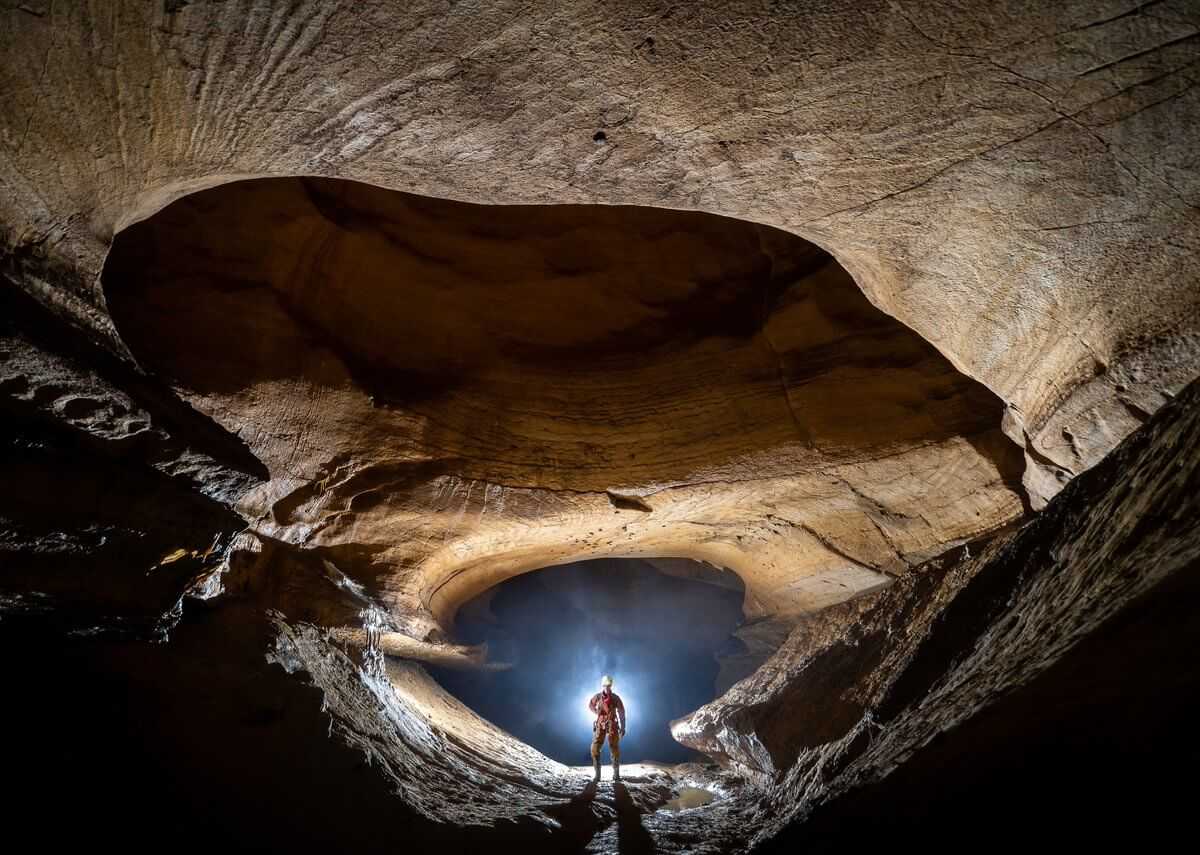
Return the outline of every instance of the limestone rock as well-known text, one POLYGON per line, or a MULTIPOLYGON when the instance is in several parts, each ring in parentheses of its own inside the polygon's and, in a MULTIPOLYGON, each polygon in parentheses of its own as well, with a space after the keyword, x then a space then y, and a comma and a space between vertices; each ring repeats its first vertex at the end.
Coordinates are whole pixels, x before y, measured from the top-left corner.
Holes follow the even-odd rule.
MULTIPOLYGON (((898 817, 944 766, 972 793, 966 745, 978 736, 996 769, 1023 734, 1052 758, 1066 719, 1031 724, 1020 702, 1080 714, 1068 686, 1114 702, 1085 732, 1105 738, 1134 720, 1123 692, 1195 693, 1194 666, 1153 667, 1196 635, 1179 611, 1195 561, 1197 375, 1200 371, 1199 4, 1186 0, 1039 3, 913 0, 769 2, 474 4, 236 0, 84 3, 0 2, 0 472, 0 621, 19 638, 48 622, 77 636, 113 631, 162 639, 189 597, 193 623, 180 624, 180 663, 126 641, 59 650, 61 666, 127 676, 143 668, 163 685, 130 692, 160 711, 155 735, 193 775, 193 795, 236 779, 241 804, 272 805, 243 823, 281 824, 298 803, 322 818, 350 810, 349 792, 432 846, 472 848, 487 842, 719 852, 793 843, 817 852, 824 833, 861 815, 898 817), (502 580, 529 570, 600 555, 699 560, 737 573, 745 587, 743 648, 728 651, 725 694, 675 728, 726 768, 647 772, 620 798, 584 799, 575 774, 542 758, 446 698, 415 663, 422 659, 487 665, 453 637, 457 607, 502 580), (214 705, 233 744, 221 768, 166 721, 204 729, 198 681, 259 698, 249 713, 224 695, 214 705), (319 796, 248 773, 235 758, 252 752, 294 777, 323 780, 319 796), (696 811, 652 812, 682 786, 710 787, 721 796, 696 811), (1126 683, 1095 677, 1109 660, 1130 666, 1126 683), (302 755, 332 722, 338 739, 302 755)), ((326 825, 320 842, 332 850, 376 838, 326 825)), ((41 697, 73 704, 65 688, 50 682, 41 697)), ((1164 730, 1172 723, 1162 702, 1148 711, 1164 730)), ((97 739, 76 743, 113 763, 97 739)))

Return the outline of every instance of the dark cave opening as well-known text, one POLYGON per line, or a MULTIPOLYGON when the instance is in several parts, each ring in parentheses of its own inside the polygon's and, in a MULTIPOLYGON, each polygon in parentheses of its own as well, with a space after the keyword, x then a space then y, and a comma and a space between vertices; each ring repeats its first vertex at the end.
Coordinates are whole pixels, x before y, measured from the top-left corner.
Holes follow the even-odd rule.
MULTIPOLYGON (((620 747, 622 763, 702 761, 704 756, 673 741, 668 724, 714 698, 723 657, 741 654, 744 645, 732 634, 741 622, 744 587, 738 575, 685 559, 652 560, 608 558, 574 563, 522 574, 486 591, 463 606, 456 619, 456 633, 463 642, 489 644, 490 659, 512 664, 508 669, 481 672, 430 668, 439 683, 480 715, 557 761, 574 766, 590 764, 591 719, 585 701, 598 691, 602 674, 610 674, 627 710, 628 728, 620 747)), ((609 763, 607 747, 601 759, 609 763)))

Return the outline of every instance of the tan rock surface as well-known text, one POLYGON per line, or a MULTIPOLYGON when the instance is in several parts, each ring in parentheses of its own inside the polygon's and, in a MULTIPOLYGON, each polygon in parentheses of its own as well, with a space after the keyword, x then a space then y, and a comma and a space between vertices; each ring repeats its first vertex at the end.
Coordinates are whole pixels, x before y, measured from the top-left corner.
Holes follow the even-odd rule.
POLYGON ((918 337, 870 306, 836 263, 802 239, 737 221, 647 209, 465 206, 320 179, 237 183, 189 197, 123 234, 106 268, 107 302, 125 344, 142 365, 173 384, 184 398, 243 440, 270 471, 272 480, 243 497, 238 508, 263 535, 316 550, 376 594, 419 636, 431 619, 447 631, 456 606, 514 573, 596 554, 688 556, 735 569, 746 581, 748 607, 756 616, 810 610, 880 584, 933 551, 1001 526, 1019 513, 1020 453, 1000 431, 1001 402, 959 373, 918 337))
MULTIPOLYGON (((1150 13, 1131 3, 962 7, 947 15, 931 4, 818 3, 778 12, 758 5, 626 10, 608 5, 467 9, 362 3, 350 15, 319 1, 283 8, 245 3, 113 4, 104 16, 83 5, 13 4, 4 9, 0 173, 7 275, 44 303, 120 346, 98 276, 114 235, 188 192, 250 176, 316 174, 477 203, 630 203, 708 211, 770 225, 815 241, 838 258, 873 302, 920 334, 1007 405, 1006 433, 1029 447, 1024 482, 1034 507, 1098 458, 1197 370, 1196 208, 1187 131, 1197 116, 1190 76, 1198 27, 1192 3, 1161 3, 1150 13)), ((769 419, 751 409, 753 427, 664 417, 677 432, 661 441, 688 446, 688 428, 719 433, 722 450, 704 446, 705 463, 623 473, 601 431, 581 461, 582 437, 539 478, 510 479, 498 449, 456 447, 505 437, 478 424, 500 396, 538 391, 546 382, 536 373, 496 380, 492 398, 460 396, 440 442, 455 454, 478 453, 484 472, 459 465, 414 506, 448 517, 481 515, 502 487, 647 490, 681 478, 730 477, 708 458, 715 453, 760 472, 748 450, 777 449, 788 426, 777 395, 769 419)), ((441 581, 480 554, 516 569, 580 556, 595 549, 684 554, 734 566, 740 554, 710 532, 619 534, 625 521, 585 495, 504 492, 517 520, 564 501, 576 518, 613 518, 584 544, 527 548, 508 530, 419 559, 394 555, 385 564, 419 563, 427 577, 416 602, 393 591, 396 606, 453 609, 431 601, 441 581)), ((947 473, 956 484, 993 482, 998 475, 970 451, 949 466, 928 448, 925 462, 855 464, 834 474, 862 492, 844 544, 807 510, 787 556, 843 553, 844 578, 858 591, 885 565, 893 532, 869 517, 897 511, 871 491, 900 470, 947 473)), ((275 447, 259 436, 272 484, 245 506, 253 514, 309 481, 349 478, 336 449, 240 399, 218 422, 288 436, 275 447)), ((931 551, 1013 518, 1020 504, 1009 493, 987 496, 934 483, 950 517, 900 534, 898 552, 931 551)), ((424 326, 394 309, 346 324, 344 301, 325 320, 369 362, 390 334, 418 343, 424 326)), ((344 414, 346 432, 359 431, 369 393, 346 391, 341 369, 322 352, 304 370, 329 371, 330 397, 296 399, 300 411, 344 414)), ((710 383, 702 353, 680 352, 690 371, 665 362, 638 381, 669 395, 672 385, 710 383)), ((462 302, 435 311, 458 312, 453 357, 468 365, 486 364, 498 342, 462 322, 462 302)), ((771 600, 796 578, 825 572, 800 561, 754 593, 771 600)), ((804 329, 802 311, 771 322, 764 337, 788 347, 786 330, 804 329)), ((309 542, 311 519, 278 521, 272 535, 309 542)), ((420 239, 425 249, 455 255, 453 240, 429 224, 420 239)), ((303 244, 314 221, 292 210, 289 239, 303 244)), ((828 510, 847 500, 811 483, 804 492, 828 510)), ((385 435, 430 435, 429 426, 408 422, 385 429, 385 435)), ((605 331, 561 324, 554 331, 571 340, 605 331)), ((709 369, 761 371, 714 354, 709 369)), ((573 319, 613 318, 583 301, 573 319)), ((342 265, 359 249, 354 239, 338 243, 342 265)), ((800 591, 798 605, 831 601, 815 591, 800 591)), ((543 525, 548 540, 565 544, 566 532, 543 525)), ((543 323, 534 336, 542 347, 554 343, 543 323)), ((831 410, 842 430, 862 423, 831 410)), ((709 512, 698 506, 683 513, 689 523, 709 512)))
MULTIPOLYGON (((1066 475, 1087 468, 1195 371, 1197 344, 1195 121, 1196 6, 1192 3, 969 4, 824 2, 776 10, 759 3, 699 5, 686 16, 668 3, 628 9, 608 4, 488 5, 486 9, 359 3, 353 14, 316 0, 288 8, 244 3, 107 4, 104 14, 80 4, 14 3, 5 8, 2 72, 4 238, 25 287, 79 321, 112 335, 97 280, 112 235, 185 193, 245 176, 321 174, 470 202, 638 204, 704 210, 773 225, 813 240, 837 256, 877 305, 907 324, 1009 404, 1043 468, 1066 475)), ((1057 490, 1055 480, 1030 474, 1038 498, 1057 490)))
MULTIPOLYGON (((851 638, 854 620, 821 636, 808 614, 842 602, 826 621, 888 603, 869 623, 906 632, 905 600, 924 584, 946 589, 911 626, 914 640, 956 594, 956 576, 925 560, 1037 511, 1200 374, 1200 179, 1196 159, 1200 6, 1190 0, 1023 3, 826 0, 822 2, 461 4, 184 2, 0 2, 0 270, 6 281, 0 360, 9 477, 39 484, 34 504, 11 492, 2 516, 0 612, 50 601, 91 607, 90 622, 177 612, 183 591, 249 598, 282 614, 277 631, 309 645, 306 670, 371 739, 401 757, 412 748, 371 716, 369 675, 330 640, 424 658, 479 664, 479 651, 453 646, 453 616, 460 603, 517 572, 602 554, 697 559, 740 574, 759 654, 801 621, 781 659, 696 718, 692 739, 759 775, 783 775, 771 797, 780 817, 805 818, 813 800, 850 791, 848 778, 826 786, 813 769, 845 755, 851 774, 880 777, 941 723, 982 710, 993 700, 939 690, 935 714, 905 709, 897 736, 858 762, 865 719, 847 734, 760 733, 760 716, 779 721, 778 694, 805 677, 813 648, 851 638), (248 527, 216 567, 203 549, 229 540, 243 521, 248 527), (192 563, 154 574, 179 549, 192 563), (879 599, 856 599, 900 577, 879 599)), ((1040 621, 1031 641, 1097 630, 1093 614, 1044 580, 1020 591, 1040 621)), ((414 665, 402 665, 400 723, 442 707, 474 746, 508 744, 484 722, 466 723, 414 665)), ((1032 675, 1027 640, 999 632, 969 673, 1032 675)), ((469 795, 495 823, 520 814, 490 770, 469 795)), ((1087 519, 1086 547, 1104 555, 1102 508, 1087 519)), ((760 793, 719 806, 754 824, 760 793)), ((543 785, 563 796, 561 770, 543 768, 543 785)), ((429 793, 411 795, 423 817, 438 814, 429 793)), ((1114 608, 1136 588, 1112 584, 1114 608)))

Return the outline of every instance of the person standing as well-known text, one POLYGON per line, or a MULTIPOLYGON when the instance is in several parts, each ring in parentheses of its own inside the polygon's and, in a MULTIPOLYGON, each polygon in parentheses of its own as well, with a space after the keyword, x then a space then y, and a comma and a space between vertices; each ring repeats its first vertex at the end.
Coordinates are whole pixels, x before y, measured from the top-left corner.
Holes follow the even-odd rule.
POLYGON ((593 782, 599 782, 601 775, 601 766, 600 755, 606 736, 608 741, 613 768, 613 781, 620 781, 620 758, 619 739, 625 736, 626 726, 626 714, 622 700, 612 689, 613 681, 611 676, 604 675, 601 682, 601 691, 594 695, 589 702, 589 710, 597 716, 593 725, 593 735, 591 749, 594 771, 593 782))

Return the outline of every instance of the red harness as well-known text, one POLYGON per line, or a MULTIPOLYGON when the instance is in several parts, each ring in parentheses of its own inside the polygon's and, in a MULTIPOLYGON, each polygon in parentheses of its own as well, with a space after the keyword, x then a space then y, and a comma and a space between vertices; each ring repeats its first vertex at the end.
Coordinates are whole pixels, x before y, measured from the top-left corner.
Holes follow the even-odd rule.
POLYGON ((598 700, 596 704, 597 717, 594 726, 594 730, 605 731, 617 727, 616 714, 618 701, 615 693, 610 692, 607 696, 602 692, 595 696, 598 700))

